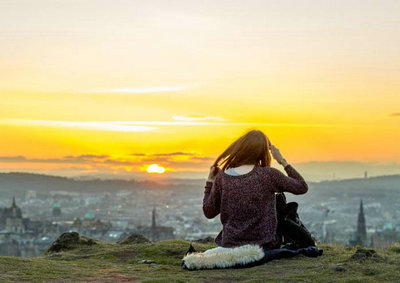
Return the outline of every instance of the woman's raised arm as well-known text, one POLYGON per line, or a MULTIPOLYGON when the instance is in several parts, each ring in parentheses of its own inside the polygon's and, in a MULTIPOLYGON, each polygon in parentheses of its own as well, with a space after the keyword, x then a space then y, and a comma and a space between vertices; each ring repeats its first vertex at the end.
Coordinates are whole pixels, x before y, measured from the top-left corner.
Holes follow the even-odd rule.
POLYGON ((204 214, 207 218, 211 219, 217 216, 220 212, 221 192, 218 181, 218 177, 212 182, 207 180, 204 192, 203 203, 203 210, 204 214))
POLYGON ((284 167, 284 169, 289 176, 285 176, 282 172, 275 168, 271 167, 272 171, 272 177, 274 185, 274 191, 279 192, 289 192, 295 194, 305 194, 308 190, 308 186, 303 178, 292 166, 287 163, 286 159, 284 159, 278 148, 271 144, 270 146, 272 155, 275 160, 284 167))
POLYGON ((297 195, 300 194, 305 194, 308 190, 308 186, 304 179, 291 165, 287 164, 284 168, 288 175, 288 177, 276 168, 271 167, 272 171, 272 176, 274 187, 276 192, 289 192, 297 195))

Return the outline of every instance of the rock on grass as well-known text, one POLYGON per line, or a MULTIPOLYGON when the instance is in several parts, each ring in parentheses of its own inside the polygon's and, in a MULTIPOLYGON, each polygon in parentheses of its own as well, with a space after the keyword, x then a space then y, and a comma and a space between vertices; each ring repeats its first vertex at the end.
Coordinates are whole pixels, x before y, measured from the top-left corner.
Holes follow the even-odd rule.
POLYGON ((62 234, 51 244, 51 246, 47 249, 46 253, 58 252, 62 251, 69 250, 84 246, 91 246, 97 244, 97 240, 93 239, 80 235, 76 232, 66 232, 62 234))
POLYGON ((147 243, 151 243, 151 241, 144 236, 140 234, 134 233, 132 234, 131 234, 127 237, 117 242, 119 244, 136 244, 147 243))

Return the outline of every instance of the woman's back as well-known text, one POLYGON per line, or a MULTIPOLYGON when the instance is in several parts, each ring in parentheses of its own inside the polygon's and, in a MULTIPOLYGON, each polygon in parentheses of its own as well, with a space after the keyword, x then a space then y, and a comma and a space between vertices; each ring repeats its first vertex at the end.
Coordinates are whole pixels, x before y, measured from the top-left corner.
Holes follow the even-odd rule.
POLYGON ((225 172, 221 171, 216 175, 214 182, 206 182, 205 192, 203 202, 203 209, 204 213, 207 218, 213 218, 219 214, 223 228, 214 241, 220 246, 227 247, 232 247, 252 243, 261 245, 268 244, 272 245, 277 244, 276 229, 277 225, 275 203, 275 192, 291 192, 295 194, 301 194, 307 192, 308 187, 306 183, 299 173, 290 165, 285 166, 286 176, 279 170, 269 166, 263 167, 256 165, 249 172, 239 175, 230 175, 225 172))

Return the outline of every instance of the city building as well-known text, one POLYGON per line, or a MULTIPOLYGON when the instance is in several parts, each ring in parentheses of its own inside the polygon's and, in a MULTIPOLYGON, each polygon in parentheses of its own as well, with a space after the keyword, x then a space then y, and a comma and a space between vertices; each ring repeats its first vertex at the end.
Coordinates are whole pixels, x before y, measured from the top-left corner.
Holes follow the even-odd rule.
POLYGON ((160 241, 169 239, 173 239, 175 238, 174 233, 174 229, 173 227, 163 226, 157 226, 156 221, 156 210, 157 209, 153 208, 152 213, 152 222, 150 227, 146 226, 140 226, 138 227, 138 231, 152 241, 160 241))
POLYGON ((367 246, 367 237, 366 224, 364 212, 363 203, 361 199, 360 201, 360 206, 358 215, 357 228, 353 238, 350 242, 351 245, 354 245, 367 246))
POLYGON ((15 198, 14 196, 13 198, 11 207, 7 207, 5 208, 1 211, 0 220, 0 230, 5 230, 8 232, 18 233, 20 234, 25 233, 27 224, 28 221, 29 223, 29 219, 25 218, 22 217, 22 212, 20 207, 16 205, 15 198))

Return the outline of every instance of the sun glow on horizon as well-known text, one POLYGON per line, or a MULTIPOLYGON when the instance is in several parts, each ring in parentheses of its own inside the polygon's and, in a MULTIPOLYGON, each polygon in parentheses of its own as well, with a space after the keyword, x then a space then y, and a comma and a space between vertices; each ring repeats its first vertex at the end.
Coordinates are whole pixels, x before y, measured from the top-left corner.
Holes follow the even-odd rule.
POLYGON ((400 65, 400 23, 396 11, 400 10, 400 0, 363 1, 363 5, 336 5, 326 1, 190 1, 185 1, 183 5, 172 5, 167 1, 97 1, 95 6, 89 1, 49 0, 21 1, 4 0, 0 10, 0 54, 1 59, 0 102, 0 172, 25 171, 68 176, 118 176, 156 180, 172 178, 205 178, 212 163, 233 141, 251 129, 262 130, 290 163, 301 164, 319 180, 324 176, 354 173, 356 177, 368 169, 371 176, 375 168, 369 162, 386 163, 391 172, 399 172, 400 153, 397 142, 400 138, 400 87, 398 76, 400 65), (326 174, 320 172, 317 162, 330 162, 326 174), (326 11, 333 15, 326 20, 326 11), (350 162, 347 168, 340 162, 350 162))
POLYGON ((152 164, 150 165, 149 165, 146 171, 149 173, 154 173, 163 174, 165 172, 165 168, 161 166, 160 166, 157 164, 152 164))

